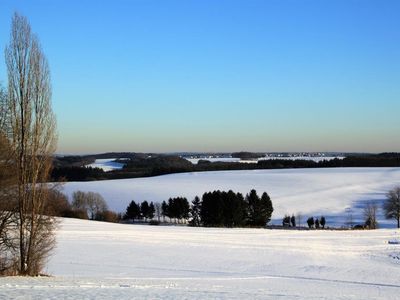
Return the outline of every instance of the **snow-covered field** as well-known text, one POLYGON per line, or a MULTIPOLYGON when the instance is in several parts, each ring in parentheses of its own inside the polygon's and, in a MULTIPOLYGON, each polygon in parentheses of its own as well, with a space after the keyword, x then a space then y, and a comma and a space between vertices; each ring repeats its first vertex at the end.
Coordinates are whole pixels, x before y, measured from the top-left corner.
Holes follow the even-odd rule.
POLYGON ((117 159, 113 158, 108 158, 110 159, 96 159, 94 163, 87 165, 86 166, 86 167, 99 168, 103 169, 106 172, 114 170, 122 169, 124 165, 124 164, 114 161, 117 159))
MULTIPOLYGON (((105 199, 112 210, 124 212, 131 199, 140 202, 144 200, 160 202, 174 196, 186 196, 190 201, 197 195, 201 196, 205 192, 219 189, 224 190, 232 189, 237 192, 247 193, 252 189, 256 189, 260 194, 264 191, 268 192, 272 199, 275 210, 273 216, 273 223, 278 225, 285 214, 302 214, 302 225, 305 225, 306 217, 323 215, 327 217, 327 225, 334 226, 344 226, 348 222, 358 223, 362 222, 363 205, 368 202, 376 202, 380 207, 386 196, 387 191, 400 183, 400 168, 327 168, 325 169, 298 169, 227 171, 172 174, 156 177, 86 182, 70 182, 65 184, 64 191, 70 197, 75 190, 99 192, 105 199)), ((394 221, 385 220, 380 209, 377 217, 381 227, 394 227, 394 221)))
POLYGON ((383 229, 372 231, 306 231, 250 229, 195 228, 175 226, 122 225, 71 219, 64 219, 58 232, 58 245, 45 271, 55 277, 27 278, 0 278, 0 299, 399 299, 400 289, 400 246, 386 243, 396 235, 394 229, 383 229))

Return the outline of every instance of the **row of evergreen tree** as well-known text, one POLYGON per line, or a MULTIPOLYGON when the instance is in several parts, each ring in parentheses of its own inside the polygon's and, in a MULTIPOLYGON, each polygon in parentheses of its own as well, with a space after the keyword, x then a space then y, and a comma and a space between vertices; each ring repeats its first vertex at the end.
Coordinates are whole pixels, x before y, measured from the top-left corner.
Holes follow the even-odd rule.
MULTIPOLYGON (((324 216, 320 216, 322 217, 320 219, 312 217, 309 217, 306 222, 307 222, 307 224, 310 229, 315 227, 317 229, 322 228, 324 229, 326 224, 326 220, 324 216)), ((296 227, 300 225, 301 224, 296 224, 296 219, 294 215, 290 216, 291 215, 285 215, 285 216, 282 220, 282 226, 285 227, 296 227)))
POLYGON ((325 228, 326 220, 324 216, 320 216, 322 217, 320 219, 311 217, 307 219, 307 224, 310 229, 316 227, 314 228, 318 229, 322 227, 323 229, 325 228))
POLYGON ((151 202, 149 205, 147 201, 137 204, 133 201, 128 205, 124 219, 153 219, 155 211, 159 219, 161 216, 173 219, 178 222, 189 222, 190 226, 225 227, 242 227, 246 226, 257 227, 264 227, 270 221, 273 210, 272 201, 265 191, 260 198, 255 190, 251 190, 245 197, 240 193, 235 193, 231 190, 227 191, 216 191, 204 193, 201 200, 197 195, 190 205, 187 198, 181 197, 172 198, 162 202, 160 209, 151 202))
POLYGON ((188 202, 187 198, 183 197, 177 197, 175 198, 170 198, 169 197, 168 202, 164 201, 162 202, 161 207, 161 213, 164 218, 167 217, 171 219, 179 220, 178 221, 178 222, 182 221, 186 222, 190 217, 191 216, 190 211, 191 211, 189 202, 188 202))
POLYGON ((145 219, 145 220, 149 219, 153 219, 155 214, 155 207, 153 202, 148 203, 148 201, 144 201, 141 203, 135 203, 135 201, 131 201, 126 210, 126 212, 124 216, 124 219, 132 219, 133 221, 136 219, 145 219))

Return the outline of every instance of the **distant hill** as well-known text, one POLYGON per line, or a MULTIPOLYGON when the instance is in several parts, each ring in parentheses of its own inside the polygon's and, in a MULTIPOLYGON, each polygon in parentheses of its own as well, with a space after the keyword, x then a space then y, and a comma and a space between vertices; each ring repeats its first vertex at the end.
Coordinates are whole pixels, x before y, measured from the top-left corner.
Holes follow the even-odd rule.
MULTIPOLYGON (((197 164, 193 164, 184 158, 174 155, 147 153, 108 153, 80 156, 75 156, 55 157, 52 175, 52 180, 85 181, 91 180, 112 179, 145 177, 184 172, 209 171, 236 170, 273 169, 296 168, 321 168, 344 167, 400 167, 400 153, 360 154, 352 154, 342 159, 337 159, 316 161, 301 159, 291 159, 293 160, 275 158, 267 160, 260 160, 256 163, 251 164, 236 162, 209 162, 201 161, 197 164), (89 168, 85 166, 95 161, 95 159, 104 159, 106 158, 126 158, 123 169, 106 172, 99 168, 89 168)), ((241 152, 231 154, 244 159, 254 159, 259 158, 261 153, 241 152)))

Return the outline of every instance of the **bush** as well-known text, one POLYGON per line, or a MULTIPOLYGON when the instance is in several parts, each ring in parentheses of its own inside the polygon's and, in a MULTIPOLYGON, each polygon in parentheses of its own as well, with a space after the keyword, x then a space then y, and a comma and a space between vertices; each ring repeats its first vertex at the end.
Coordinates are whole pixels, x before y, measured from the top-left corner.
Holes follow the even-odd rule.
POLYGON ((106 211, 98 213, 96 216, 95 220, 107 222, 118 223, 120 220, 120 216, 116 213, 112 211, 108 210, 106 210, 106 211))
POLYGON ((63 212, 62 217, 70 218, 85 219, 85 220, 89 219, 87 214, 86 210, 74 209, 70 209, 63 212))
POLYGON ((65 213, 72 209, 71 208, 71 207, 66 196, 62 193, 60 191, 53 189, 55 190, 48 190, 48 197, 46 205, 46 214, 52 216, 62 217, 65 213))

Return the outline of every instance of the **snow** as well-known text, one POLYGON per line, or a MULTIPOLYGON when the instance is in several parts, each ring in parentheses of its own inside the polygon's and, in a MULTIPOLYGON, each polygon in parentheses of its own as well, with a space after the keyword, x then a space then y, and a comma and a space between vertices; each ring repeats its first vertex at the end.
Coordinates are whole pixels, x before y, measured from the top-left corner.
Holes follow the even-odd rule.
POLYGON ((212 162, 240 162, 240 158, 226 157, 214 157, 196 158, 192 158, 182 157, 189 161, 193 164, 197 164, 199 161, 200 160, 206 160, 212 162))
MULTIPOLYGON (((397 299, 400 292, 400 246, 390 242, 397 241, 400 231, 396 229, 386 229, 353 231, 349 230, 304 230, 201 228, 181 226, 159 226, 118 224, 72 219, 62 219, 57 234, 57 245, 44 272, 52 276, 34 278, 10 277, 0 278, 0 299, 223 299, 397 299)), ((283 214, 301 212, 303 216, 325 214, 328 224, 342 225, 350 215, 355 223, 361 215, 363 205, 369 201, 383 202, 387 190, 400 182, 400 168, 339 168, 335 169, 302 169, 209 172, 174 174, 149 178, 86 182, 71 182, 65 184, 65 192, 70 195, 74 190, 94 191, 99 192, 105 197, 112 209, 123 211, 131 199, 161 201, 173 196, 183 195, 191 198, 206 191, 217 189, 247 192, 252 188, 270 193, 275 207, 274 222, 279 223, 283 214)), ((394 222, 385 221, 379 211, 378 220, 382 227, 394 226, 394 222)))
POLYGON ((50 258, 46 272, 54 277, 27 278, 9 277, 0 279, 0 299, 191 299, 397 299, 400 292, 400 250, 398 245, 391 245, 386 242, 396 235, 395 230, 385 229, 370 231, 306 231, 250 229, 198 228, 175 226, 124 225, 72 219, 63 219, 57 236, 58 242, 54 255, 50 258))
POLYGON ((276 159, 289 160, 308 160, 318 162, 325 161, 323 160, 329 161, 335 159, 344 159, 344 157, 340 156, 277 156, 279 157, 273 156, 268 156, 260 158, 257 160, 272 160, 276 159))
POLYGON ((124 165, 124 164, 117 162, 116 163, 116 158, 109 158, 107 159, 96 159, 94 163, 87 165, 84 167, 100 168, 104 170, 106 172, 114 170, 122 169, 124 165))
MULTIPOLYGON (((363 222, 363 206, 368 202, 374 202, 380 207, 386 196, 387 191, 400 183, 400 168, 325 168, 321 169, 296 169, 225 171, 184 173, 144 178, 83 182, 69 182, 64 185, 64 192, 71 197, 72 193, 78 190, 99 192, 106 200, 111 209, 123 213, 131 200, 138 202, 146 200, 156 202, 167 201, 169 197, 186 196, 190 201, 197 195, 201 196, 205 192, 219 189, 226 191, 230 189, 236 192, 247 193, 252 189, 256 189, 260 193, 267 191, 274 204, 273 224, 280 224, 283 216, 287 214, 302 214, 302 225, 305 225, 306 218, 312 216, 317 217, 324 215, 327 219, 327 226, 347 226, 350 221, 354 224, 363 222)), ((379 208, 378 213, 378 222, 381 227, 394 227, 395 221, 384 219, 383 212, 379 208)))
POLYGON ((256 163, 260 160, 272 160, 276 159, 289 160, 311 160, 317 162, 319 162, 325 160, 329 161, 338 158, 338 159, 342 159, 345 157, 327 156, 267 156, 252 160, 241 160, 240 158, 226 157, 212 157, 198 158, 194 158, 182 157, 189 161, 193 164, 197 164, 199 160, 206 160, 212 162, 230 162, 251 163, 256 163))

